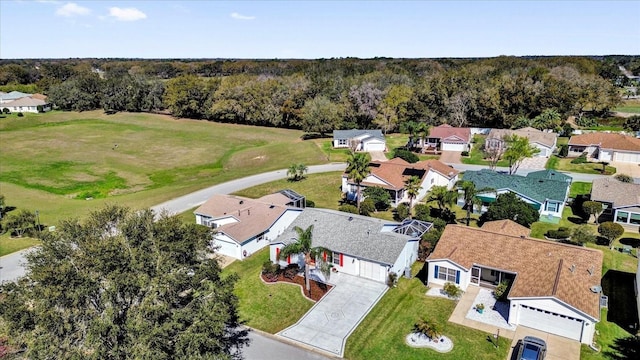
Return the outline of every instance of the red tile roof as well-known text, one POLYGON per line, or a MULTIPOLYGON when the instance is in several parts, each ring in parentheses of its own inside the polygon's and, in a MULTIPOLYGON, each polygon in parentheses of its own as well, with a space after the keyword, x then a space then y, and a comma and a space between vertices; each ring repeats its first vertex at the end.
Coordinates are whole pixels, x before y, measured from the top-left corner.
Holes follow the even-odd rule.
POLYGON ((423 179, 429 171, 434 171, 447 178, 450 179, 457 175, 459 172, 451 167, 437 160, 427 160, 412 164, 400 158, 395 158, 388 161, 375 161, 371 162, 370 170, 372 175, 387 183, 387 187, 378 183, 362 181, 362 184, 366 186, 380 186, 386 188, 395 190, 404 188, 405 184, 405 180, 414 175, 423 179))
POLYGON ((569 145, 580 145, 585 146, 596 145, 604 149, 622 150, 640 152, 640 139, 621 134, 613 133, 594 132, 592 133, 577 135, 570 138, 569 145))
POLYGON ((439 126, 431 128, 428 137, 433 138, 439 138, 443 141, 449 138, 458 138, 462 141, 466 143, 470 142, 471 136, 471 132, 470 128, 454 127, 448 124, 444 124, 439 126))

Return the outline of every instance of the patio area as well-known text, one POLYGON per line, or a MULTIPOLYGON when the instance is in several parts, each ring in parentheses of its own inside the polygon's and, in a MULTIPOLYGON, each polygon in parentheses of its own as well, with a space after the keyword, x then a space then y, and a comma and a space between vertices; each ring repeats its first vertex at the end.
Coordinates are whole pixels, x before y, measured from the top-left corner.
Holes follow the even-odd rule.
POLYGON ((509 315, 509 303, 505 302, 497 302, 493 295, 491 290, 480 287, 471 307, 467 312, 465 318, 487 324, 491 326, 513 331, 516 331, 516 326, 509 324, 507 320, 509 315), (478 304, 482 304, 485 306, 483 313, 478 312, 476 308, 478 304))
POLYGON ((489 333, 494 334, 499 330, 501 336, 513 339, 516 327, 508 324, 505 318, 501 313, 507 312, 504 309, 499 311, 491 309, 495 303, 495 300, 491 294, 491 290, 475 286, 469 286, 460 299, 457 305, 449 319, 452 322, 489 333), (478 303, 484 303, 485 309, 483 314, 479 314, 475 308, 478 303), (493 298, 493 303, 490 302, 493 298))

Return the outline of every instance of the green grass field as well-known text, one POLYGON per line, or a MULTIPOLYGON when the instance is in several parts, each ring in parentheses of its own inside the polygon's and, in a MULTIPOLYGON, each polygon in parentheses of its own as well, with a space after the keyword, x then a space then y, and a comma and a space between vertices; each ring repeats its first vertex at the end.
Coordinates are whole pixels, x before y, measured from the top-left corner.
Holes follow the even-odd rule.
POLYGON ((301 140, 302 131, 176 119, 162 115, 121 113, 107 116, 100 111, 78 112, 55 112, 43 114, 27 114, 23 117, 9 116, 0 120, 0 141, 2 148, 0 155, 0 192, 6 196, 6 205, 40 211, 41 222, 46 225, 56 224, 59 220, 70 217, 80 217, 88 211, 109 202, 116 202, 136 208, 148 207, 210 185, 266 171, 285 168, 292 163, 318 164, 327 162, 326 155, 314 142, 301 140))
POLYGON ((621 105, 614 109, 615 111, 629 113, 640 114, 640 101, 636 100, 625 100, 621 105))
MULTIPOLYGON (((554 155, 549 160, 546 165, 546 169, 551 169, 571 172, 591 174, 602 174, 602 163, 597 163, 591 162, 579 164, 571 164, 572 158, 560 158, 554 155)), ((615 167, 607 165, 606 170, 607 174, 615 174, 617 170, 615 167)))

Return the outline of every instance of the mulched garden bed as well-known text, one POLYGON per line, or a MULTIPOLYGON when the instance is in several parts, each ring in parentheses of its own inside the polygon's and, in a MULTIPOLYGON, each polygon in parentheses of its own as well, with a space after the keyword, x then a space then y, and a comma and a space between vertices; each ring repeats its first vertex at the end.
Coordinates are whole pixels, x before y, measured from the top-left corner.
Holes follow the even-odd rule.
POLYGON ((304 276, 297 275, 292 277, 286 277, 284 273, 281 273, 276 276, 270 277, 265 276, 265 274, 261 274, 262 280, 268 283, 284 282, 297 284, 300 285, 303 290, 304 295, 308 298, 314 301, 319 301, 332 287, 331 285, 325 284, 314 280, 310 280, 310 286, 311 294, 309 295, 306 290, 304 276))

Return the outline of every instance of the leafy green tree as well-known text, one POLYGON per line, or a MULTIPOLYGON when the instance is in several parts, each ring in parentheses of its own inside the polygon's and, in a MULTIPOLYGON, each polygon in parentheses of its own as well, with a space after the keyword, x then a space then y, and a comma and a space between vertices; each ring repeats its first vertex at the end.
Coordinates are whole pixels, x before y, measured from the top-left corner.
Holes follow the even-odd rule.
POLYGON ((312 239, 313 235, 313 225, 308 226, 305 230, 297 226, 294 229, 298 236, 296 240, 284 246, 280 251, 280 259, 285 259, 290 255, 302 255, 304 259, 305 269, 305 283, 306 289, 310 294, 310 281, 309 270, 311 262, 319 262, 322 258, 322 253, 330 253, 329 249, 322 247, 314 247, 312 239))
POLYGON ((4 226, 11 234, 16 236, 21 237, 35 229, 36 225, 36 216, 34 212, 24 209, 17 212, 9 214, 4 220, 4 226))
POLYGON ((573 241, 580 244, 591 243, 596 243, 596 237, 592 230, 590 226, 586 225, 581 225, 574 228, 572 232, 571 239, 573 241))
POLYGON ((54 232, 44 234, 41 246, 28 255, 27 274, 19 283, 9 283, 2 286, 3 299, 0 303, 0 316, 15 345, 26 350, 23 356, 34 359, 63 358, 121 359, 138 358, 168 359, 179 358, 202 359, 212 358, 229 359, 239 358, 242 347, 248 343, 247 332, 241 325, 237 310, 238 300, 233 290, 238 275, 230 274, 223 276, 217 259, 205 256, 211 239, 211 229, 194 224, 184 224, 179 218, 162 215, 155 221, 152 210, 133 211, 117 206, 110 206, 91 213, 84 222, 75 219, 63 221, 54 232))
POLYGON ((410 210, 409 206, 405 203, 401 203, 397 205, 396 210, 396 219, 399 220, 403 220, 407 218, 410 214, 410 210))
POLYGON ((495 191, 495 189, 488 188, 478 189, 476 188, 474 182, 461 180, 456 185, 458 189, 462 190, 462 198, 464 205, 463 205, 466 209, 466 225, 469 226, 470 224, 471 212, 477 207, 479 207, 483 204, 477 196, 481 193, 483 193, 491 191, 495 191))
POLYGON ((199 119, 204 117, 207 110, 210 106, 208 105, 211 92, 207 87, 205 80, 200 79, 192 75, 184 75, 167 81, 164 96, 164 103, 174 117, 182 117, 186 118, 199 119))
POLYGON ((520 199, 515 194, 509 192, 498 195, 496 201, 490 204, 486 213, 482 215, 482 220, 485 221, 501 220, 506 219, 512 220, 524 226, 528 227, 539 218, 539 212, 531 206, 531 205, 520 199))
POLYGON ((411 151, 405 149, 399 148, 394 150, 394 157, 397 157, 402 159, 410 163, 415 163, 419 161, 420 160, 418 156, 414 153, 411 151))
POLYGON ((357 207, 353 205, 349 204, 342 204, 344 205, 340 205, 338 209, 339 211, 348 213, 357 214, 359 213, 357 207))
POLYGON ((330 101, 327 97, 322 96, 318 96, 306 101, 302 109, 301 124, 302 130, 308 133, 318 133, 322 136, 328 132, 339 128, 342 120, 341 114, 342 110, 340 106, 330 101))
POLYGON ((375 205, 372 199, 365 198, 361 203, 360 206, 359 214, 361 215, 368 216, 376 210, 375 205))
POLYGON ((524 159, 531 157, 540 152, 540 149, 530 144, 528 138, 515 135, 511 135, 505 136, 504 139, 507 144, 507 149, 504 151, 503 158, 509 162, 509 174, 515 174, 524 159))
POLYGON ((613 244, 614 240, 624 234, 624 230, 623 226, 617 223, 611 222, 603 222, 598 227, 598 233, 608 240, 608 246, 613 250, 613 244))
POLYGON ((391 196, 389 192, 383 188, 378 186, 372 186, 365 188, 363 192, 365 197, 372 200, 376 210, 381 211, 385 211, 389 209, 391 200, 391 196))
POLYGON ((624 128, 633 131, 640 131, 640 115, 635 115, 630 117, 625 120, 624 128))
POLYGON ((585 201, 582 206, 583 210, 589 217, 594 216, 594 223, 597 224, 598 222, 598 218, 599 214, 603 212, 603 207, 602 203, 594 201, 585 201))
POLYGON ((411 176, 404 181, 404 189, 406 194, 409 199, 409 215, 410 217, 413 207, 413 202, 418 196, 422 188, 421 185, 421 179, 417 176, 411 176))
POLYGON ((446 208, 451 208, 451 206, 455 204, 457 200, 458 194, 456 191, 451 191, 445 186, 432 186, 429 197, 429 201, 435 201, 437 204, 439 209, 442 210, 446 208))
POLYGON ((541 114, 535 117, 532 121, 532 126, 539 130, 554 129, 559 128, 562 122, 561 115, 554 109, 545 109, 541 114))
POLYGON ((349 179, 353 180, 356 184, 357 188, 356 201, 356 206, 359 214, 360 206, 360 197, 361 187, 360 185, 364 180, 370 173, 370 155, 367 153, 361 153, 351 152, 347 160, 347 167, 345 171, 349 179))

